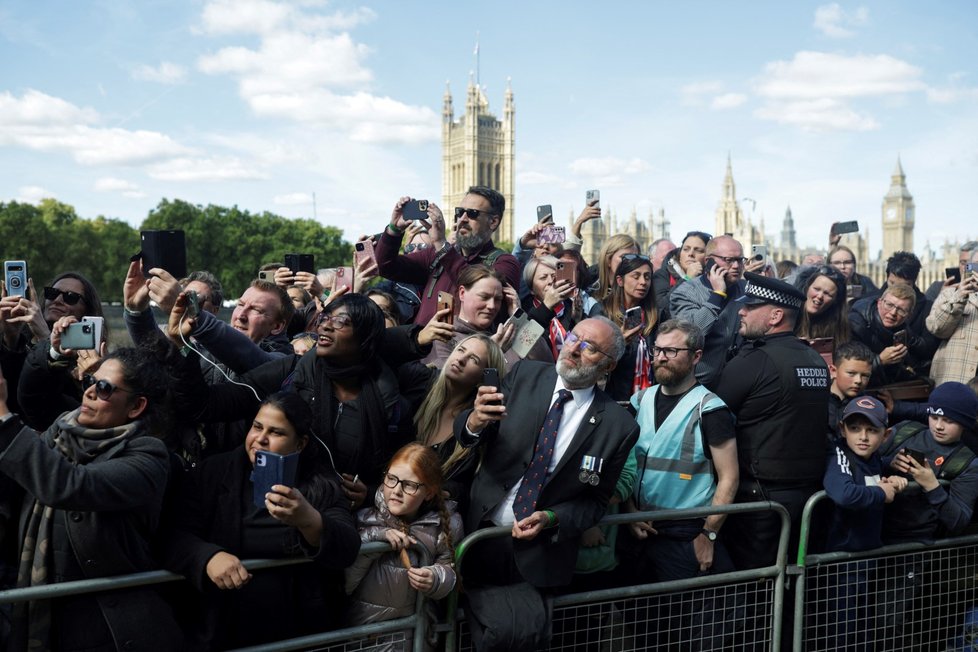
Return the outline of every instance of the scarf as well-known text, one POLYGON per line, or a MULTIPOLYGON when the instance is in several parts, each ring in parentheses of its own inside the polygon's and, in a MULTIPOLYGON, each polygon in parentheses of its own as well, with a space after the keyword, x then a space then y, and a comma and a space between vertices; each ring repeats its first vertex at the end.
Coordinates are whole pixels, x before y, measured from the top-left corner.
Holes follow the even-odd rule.
MULTIPOLYGON (((559 318, 563 315, 565 307, 564 301, 561 301, 553 310, 555 316, 550 320, 549 331, 549 341, 550 347, 554 360, 557 360, 566 336, 567 330, 561 322, 559 318)), ((539 307, 543 305, 541 301, 535 297, 532 298, 534 307, 539 307)))
MULTIPOLYGON (((61 416, 42 436, 43 440, 76 465, 85 465, 96 459, 101 453, 141 431, 141 422, 137 420, 123 426, 105 429, 90 429, 77 424, 79 408, 61 416)), ((16 583, 18 588, 49 584, 54 571, 52 557, 54 508, 40 503, 35 498, 26 524, 16 583)), ((26 634, 26 640, 12 641, 11 649, 50 650, 51 606, 49 599, 17 603, 14 608, 14 622, 26 623, 26 628, 15 626, 13 638, 21 638, 26 634)))
POLYGON ((349 464, 343 464, 336 458, 337 471, 358 475, 369 486, 378 480, 381 472, 389 457, 387 412, 378 383, 381 372, 380 364, 369 363, 338 367, 327 364, 325 360, 317 360, 314 366, 316 397, 312 404, 313 408, 315 433, 334 451, 339 444, 334 428, 340 412, 334 410, 334 394, 332 381, 358 379, 362 387, 359 397, 360 433, 355 451, 343 451, 341 457, 348 460, 349 464))
POLYGON ((652 372, 652 365, 646 338, 637 333, 638 342, 635 361, 632 394, 636 393, 649 387, 653 384, 651 380, 652 372))

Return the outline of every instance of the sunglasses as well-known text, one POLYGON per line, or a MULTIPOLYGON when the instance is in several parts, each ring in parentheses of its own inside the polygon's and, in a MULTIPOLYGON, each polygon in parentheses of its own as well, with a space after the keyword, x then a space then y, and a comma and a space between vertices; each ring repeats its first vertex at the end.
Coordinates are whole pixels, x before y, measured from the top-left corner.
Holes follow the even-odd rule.
POLYGON ((421 242, 423 243, 411 243, 404 246, 404 253, 409 254, 414 251, 421 251, 426 249, 431 245, 421 242))
POLYGON ((487 212, 472 208, 468 208, 456 207, 454 210, 454 215, 456 220, 460 220, 464 214, 468 219, 473 220, 477 219, 482 213, 490 217, 494 214, 487 212))
POLYGON ((834 283, 845 285, 845 278, 840 271, 833 267, 824 265, 817 269, 812 278, 816 278, 819 276, 825 276, 836 282, 834 283))
POLYGON ((84 299, 84 295, 68 290, 62 290, 52 287, 44 287, 43 294, 46 300, 51 301, 56 300, 59 296, 63 297, 63 302, 68 305, 75 305, 80 301, 84 299))
POLYGON ((712 235, 701 231, 689 231, 683 238, 682 242, 685 242, 688 238, 692 237, 696 237, 702 240, 706 244, 712 239, 712 235))
POLYGON ((82 383, 83 391, 87 391, 88 388, 94 385, 97 398, 107 402, 115 391, 119 391, 132 394, 133 392, 114 385, 108 381, 103 379, 96 379, 92 374, 85 374, 82 378, 82 383))

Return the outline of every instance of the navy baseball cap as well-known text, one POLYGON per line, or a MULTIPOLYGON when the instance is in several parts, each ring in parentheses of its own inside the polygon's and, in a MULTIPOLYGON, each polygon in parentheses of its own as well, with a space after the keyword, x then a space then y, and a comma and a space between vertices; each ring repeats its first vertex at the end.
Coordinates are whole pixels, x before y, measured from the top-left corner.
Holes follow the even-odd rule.
POLYGON ((846 421, 851 415, 861 415, 868 419, 874 426, 885 429, 887 427, 888 417, 885 406, 876 398, 869 396, 858 396, 850 401, 847 405, 842 414, 841 421, 846 421))

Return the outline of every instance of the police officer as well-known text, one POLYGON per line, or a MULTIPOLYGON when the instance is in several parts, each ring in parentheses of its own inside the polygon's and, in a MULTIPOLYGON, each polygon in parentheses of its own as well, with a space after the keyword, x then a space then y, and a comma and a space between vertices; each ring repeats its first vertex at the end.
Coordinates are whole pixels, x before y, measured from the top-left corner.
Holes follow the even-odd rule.
MULTIPOLYGON (((735 502, 770 500, 782 504, 791 516, 794 541, 805 502, 817 490, 824 471, 827 447, 824 429, 829 400, 830 375, 826 364, 817 352, 793 334, 797 317, 806 300, 801 291, 779 280, 748 273, 745 294, 740 300, 740 334, 746 341, 736 357, 726 364, 715 391, 735 415, 740 479, 735 502)), ((772 511, 729 516, 725 528, 727 546, 735 565, 742 570, 775 564, 780 530, 780 518, 772 511)))

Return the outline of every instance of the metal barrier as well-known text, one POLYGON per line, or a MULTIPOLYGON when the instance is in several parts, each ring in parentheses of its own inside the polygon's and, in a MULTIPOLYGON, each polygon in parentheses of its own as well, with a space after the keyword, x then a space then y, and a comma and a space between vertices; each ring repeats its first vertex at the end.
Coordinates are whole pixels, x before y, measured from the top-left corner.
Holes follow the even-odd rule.
POLYGON ((929 544, 907 543, 856 553, 841 552, 808 554, 815 508, 827 498, 826 492, 820 491, 811 497, 805 507, 796 566, 788 568, 789 574, 797 575, 793 644, 795 651, 857 649, 874 650, 978 650, 978 534, 942 539, 929 544))
MULTIPOLYGON (((782 523, 776 563, 770 567, 698 577, 680 581, 644 584, 555 596, 553 602, 554 639, 549 650, 574 649, 588 650, 611 649, 618 650, 671 648, 682 649, 731 649, 749 647, 778 651, 780 647, 784 586, 790 525, 788 513, 781 505, 771 502, 750 503, 679 510, 665 510, 607 516, 599 524, 618 526, 636 521, 701 518, 713 514, 731 514, 764 511, 777 511, 782 523)), ((471 650, 466 623, 458 621, 457 591, 449 597, 446 650, 471 650)), ((480 530, 467 536, 456 548, 456 570, 461 575, 462 560, 473 545, 485 539, 511 535, 511 527, 497 527, 480 530)))
MULTIPOLYGON (((239 649, 239 652, 272 652, 313 649, 354 651, 368 649, 380 642, 394 642, 407 641, 406 631, 413 632, 413 650, 424 650, 427 622, 424 608, 425 598, 419 591, 414 614, 403 618, 354 627, 346 628, 239 649)), ((0 591, 0 604, 5 604, 116 590, 186 580, 183 576, 162 570, 111 577, 90 579, 0 591)), ((250 572, 312 562, 307 557, 269 560, 243 560, 243 564, 250 572)), ((391 545, 384 542, 372 542, 361 545, 360 554, 392 551, 391 545)), ((427 550, 419 547, 422 554, 426 556, 427 550)))

